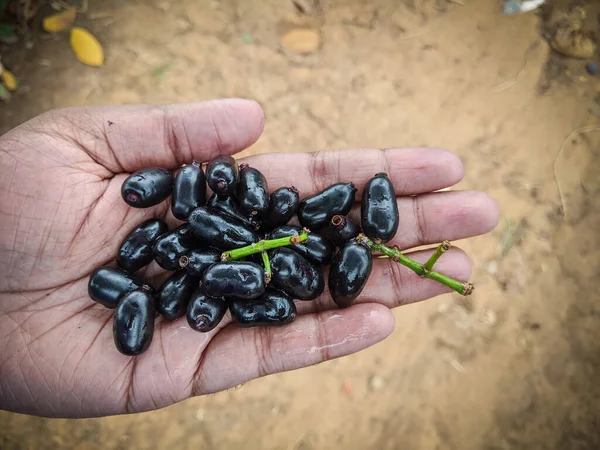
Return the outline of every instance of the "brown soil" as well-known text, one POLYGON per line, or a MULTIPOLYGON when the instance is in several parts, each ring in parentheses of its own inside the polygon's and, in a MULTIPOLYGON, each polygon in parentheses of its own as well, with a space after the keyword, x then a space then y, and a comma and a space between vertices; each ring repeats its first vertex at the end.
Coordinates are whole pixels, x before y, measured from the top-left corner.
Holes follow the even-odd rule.
MULTIPOLYGON (((268 119, 265 134, 247 153, 278 151, 295 152, 344 147, 438 146, 454 150, 465 161, 467 176, 458 187, 485 190, 500 202, 503 220, 495 233, 457 243, 473 256, 476 293, 467 300, 453 294, 394 310, 397 327, 391 338, 362 353, 314 367, 260 379, 230 391, 191 400, 153 413, 91 420, 50 420, 0 413, 0 449, 105 449, 220 448, 295 449, 328 448, 361 449, 600 449, 600 342, 600 306, 598 234, 600 213, 600 133, 599 79, 585 73, 585 62, 551 54, 546 40, 555 25, 549 7, 539 14, 502 16, 496 1, 466 1, 462 4, 434 0, 323 1, 323 10, 305 16, 284 0, 242 1, 92 1, 80 24, 91 29, 105 46, 107 61, 103 69, 91 69, 75 61, 64 36, 53 38, 33 37, 33 49, 4 53, 3 62, 24 80, 12 102, 0 107, 0 126, 4 131, 45 110, 59 106, 192 101, 229 96, 253 97, 263 104, 268 119), (316 53, 300 57, 280 48, 280 36, 299 24, 317 29, 322 41, 316 53)), ((586 11, 585 26, 598 31, 598 2, 555 1, 557 10, 570 15, 575 2, 586 11)))

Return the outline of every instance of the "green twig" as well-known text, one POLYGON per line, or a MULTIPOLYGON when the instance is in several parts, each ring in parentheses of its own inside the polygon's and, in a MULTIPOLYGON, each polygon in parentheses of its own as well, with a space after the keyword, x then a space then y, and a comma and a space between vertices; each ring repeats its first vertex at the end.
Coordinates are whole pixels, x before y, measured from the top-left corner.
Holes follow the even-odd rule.
POLYGON ((222 261, 233 261, 241 259, 254 254, 285 246, 294 245, 306 241, 308 237, 308 233, 303 230, 300 234, 269 240, 262 240, 247 246, 228 251, 222 253, 221 258, 222 261))
POLYGON ((262 259, 265 269, 265 280, 267 284, 270 283, 272 275, 272 271, 268 254, 265 250, 261 252, 262 259))
MULTIPOLYGON (((401 253, 399 249, 387 247, 386 245, 374 242, 361 233, 356 237, 356 241, 361 243, 369 247, 373 251, 379 252, 397 262, 407 267, 422 277, 431 279, 440 283, 463 295, 470 295, 474 289, 473 284, 466 282, 462 282, 432 270, 428 270, 424 265, 407 257, 401 253)), ((435 259, 431 265, 440 257, 442 252, 435 259)))
POLYGON ((450 242, 446 240, 441 244, 437 247, 434 253, 423 266, 423 270, 427 273, 431 272, 435 264, 442 254, 446 252, 451 246, 450 242))

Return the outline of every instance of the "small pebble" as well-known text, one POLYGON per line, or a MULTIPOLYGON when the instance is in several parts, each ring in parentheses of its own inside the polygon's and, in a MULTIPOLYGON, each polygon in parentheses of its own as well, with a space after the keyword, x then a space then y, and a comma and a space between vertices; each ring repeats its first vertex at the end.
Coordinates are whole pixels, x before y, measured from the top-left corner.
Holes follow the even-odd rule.
POLYGON ((494 260, 493 260, 484 264, 484 268, 489 274, 494 275, 497 273, 498 269, 498 262, 494 260))
POLYGON ((372 391, 376 391, 382 389, 385 385, 385 380, 381 377, 377 375, 374 375, 370 377, 369 382, 369 386, 372 391))
POLYGON ((595 75, 598 73, 598 65, 594 63, 589 63, 586 65, 586 69, 590 74, 595 75))

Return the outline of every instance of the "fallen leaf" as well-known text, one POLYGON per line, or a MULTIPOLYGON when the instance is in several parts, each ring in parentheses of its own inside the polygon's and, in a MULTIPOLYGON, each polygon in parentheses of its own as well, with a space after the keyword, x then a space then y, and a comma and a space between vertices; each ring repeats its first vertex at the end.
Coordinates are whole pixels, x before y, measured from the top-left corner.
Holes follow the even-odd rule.
POLYGON ((11 95, 7 88, 2 84, 0 84, 0 100, 7 102, 10 100, 11 96, 11 95))
POLYGON ((75 21, 77 11, 75 7, 72 7, 68 9, 59 13, 53 14, 44 18, 43 21, 43 29, 47 32, 54 33, 63 31, 73 25, 75 21))
POLYGON ((579 28, 579 25, 571 24, 570 26, 558 28, 550 43, 553 49, 566 56, 579 59, 587 59, 593 57, 596 52, 596 45, 592 39, 584 34, 579 28))
POLYGON ((1 77, 2 81, 6 87, 9 91, 13 91, 17 89, 18 83, 16 78, 13 73, 5 69, 0 73, 0 79, 1 77))
POLYGON ((171 67, 171 63, 166 63, 154 69, 151 74, 153 78, 161 79, 163 78, 171 67))
MULTIPOLYGON (((13 27, 9 25, 4 24, 0 24, 0 42, 8 44, 13 44, 18 42, 18 36, 16 35, 13 27)), ((0 13, 2 10, 0 7, 0 13)))
POLYGON ((79 27, 72 27, 71 32, 70 41, 71 47, 78 59, 83 63, 90 66, 102 66, 104 61, 104 55, 102 46, 94 36, 88 31, 79 27))
POLYGON ((281 43, 284 48, 294 53, 301 54, 307 54, 312 53, 318 49, 321 43, 321 36, 316 30, 310 29, 293 29, 286 33, 281 39, 281 43))

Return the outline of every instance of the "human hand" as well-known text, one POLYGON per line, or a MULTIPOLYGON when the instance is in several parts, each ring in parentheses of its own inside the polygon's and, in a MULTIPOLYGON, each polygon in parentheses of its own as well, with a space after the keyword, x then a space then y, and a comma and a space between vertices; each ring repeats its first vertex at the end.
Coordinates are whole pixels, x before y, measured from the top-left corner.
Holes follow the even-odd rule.
MULTIPOLYGON (((89 275, 96 268, 112 261, 123 238, 138 224, 151 217, 162 217, 175 226, 167 202, 148 209, 132 209, 121 199, 120 186, 129 173, 151 165, 174 169, 195 159, 205 161, 221 153, 235 154, 257 141, 265 125, 261 108, 253 101, 225 100, 188 105, 75 108, 47 112, 0 137, 0 332, 0 408, 30 414, 61 417, 84 417, 136 412, 160 408, 193 396, 216 392, 268 374, 299 368, 359 351, 385 338, 395 327, 390 308, 448 292, 446 288, 386 259, 375 259, 373 273, 355 305, 347 309, 337 309, 326 293, 314 302, 298 302, 298 318, 290 325, 278 328, 237 328, 226 315, 218 327, 205 335, 190 329, 184 318, 171 322, 157 320, 152 346, 137 358, 121 355, 113 345, 111 311, 92 301, 86 292, 89 275)), ((399 196, 400 226, 393 242, 402 249, 478 235, 494 229, 499 218, 496 203, 481 192, 430 192, 455 185, 464 175, 460 160, 450 152, 434 149, 365 149, 314 153, 264 154, 245 160, 264 173, 271 189, 294 184, 303 198, 337 181, 353 181, 360 192, 366 181, 377 172, 388 172, 399 196)), ((436 270, 467 281, 471 268, 467 256, 454 247, 436 264, 436 270)), ((410 253, 411 257, 424 263, 431 251, 410 253)), ((155 266, 144 274, 152 281, 161 277, 155 266)))

